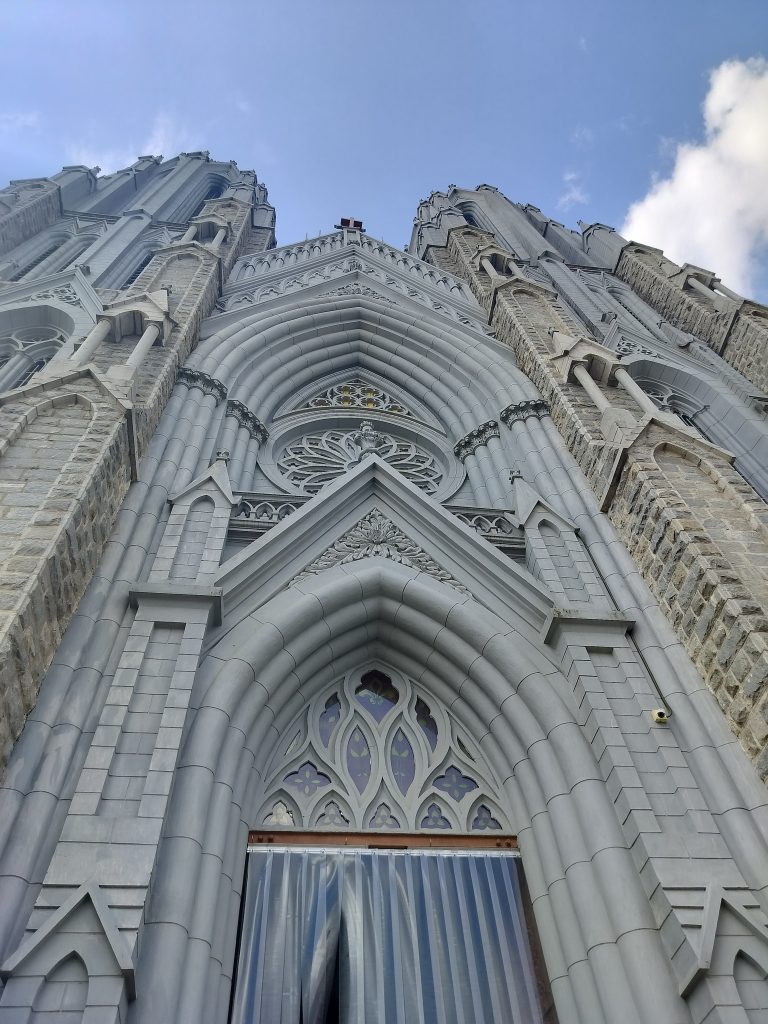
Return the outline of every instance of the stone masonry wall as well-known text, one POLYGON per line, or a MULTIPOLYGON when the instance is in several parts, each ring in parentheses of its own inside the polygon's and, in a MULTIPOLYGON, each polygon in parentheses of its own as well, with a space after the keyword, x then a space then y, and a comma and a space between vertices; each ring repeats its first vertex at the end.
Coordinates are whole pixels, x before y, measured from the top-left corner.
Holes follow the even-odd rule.
POLYGON ((762 391, 768 391, 768 362, 765 357, 768 347, 768 310, 746 301, 741 307, 735 302, 720 300, 724 308, 720 311, 703 296, 682 290, 662 271, 662 267, 670 271, 680 269, 665 258, 636 249, 630 245, 622 252, 615 274, 633 289, 639 296, 676 326, 695 335, 702 340, 762 391))
MULTIPOLYGON (((143 452, 155 429, 174 385, 179 367, 183 365, 197 341, 200 323, 210 313, 220 293, 220 285, 248 241, 252 244, 250 222, 250 206, 230 200, 213 200, 207 204, 203 212, 215 212, 230 222, 230 237, 216 256, 206 246, 195 243, 163 249, 154 257, 132 285, 129 293, 138 294, 169 288, 169 311, 176 324, 163 347, 155 345, 138 371, 134 396, 137 446, 139 454, 143 452)), ((96 354, 95 363, 105 370, 110 366, 125 363, 138 340, 118 345, 105 344, 96 354)), ((269 244, 270 238, 258 237, 259 243, 269 244)))
MULTIPOLYGON (((268 247, 273 235, 260 228, 252 238, 250 205, 230 200, 212 200, 204 209, 229 221, 229 237, 217 254, 198 242, 160 250, 130 289, 136 295, 169 287, 169 310, 175 324, 164 346, 152 349, 137 375, 130 427, 126 406, 89 371, 70 372, 62 362, 62 375, 30 385, 0 400, 0 756, 0 771, 36 697, 39 685, 67 625, 95 569, 131 479, 133 441, 139 458, 152 436, 174 384, 178 370, 197 342, 200 323, 211 311, 219 295, 221 284, 245 245, 268 247)), ((139 339, 103 343, 94 361, 98 373, 125 362, 139 339)), ((51 195, 58 204, 58 190, 42 190, 42 199, 51 195)), ((29 235, 40 228, 29 222, 29 235)))
MULTIPOLYGON (((549 362, 551 330, 585 336, 554 293, 514 277, 495 292, 491 322, 498 340, 511 347, 520 366, 548 401, 553 420, 597 495, 603 498, 611 481, 616 493, 606 501, 608 515, 637 563, 645 579, 720 704, 734 733, 764 778, 768 778, 768 509, 754 491, 712 447, 652 421, 627 448, 620 450, 601 434, 599 414, 580 386, 562 383, 555 375, 549 362), (671 456, 682 443, 691 460, 685 463, 671 456)), ((481 234, 474 229, 453 229, 446 254, 487 310, 491 308, 490 281, 470 263, 481 234)), ((602 388, 612 405, 639 414, 637 407, 622 389, 602 388)), ((430 249, 425 257, 436 265, 445 250, 430 249)))
POLYGON ((643 437, 624 470, 610 512, 611 519, 697 667, 715 695, 731 727, 764 779, 768 777, 768 508, 725 460, 695 449, 684 452, 669 445, 664 431, 654 427, 643 437))
POLYGON ((0 570, 0 770, 36 698, 39 683, 100 558, 116 514, 129 485, 128 429, 123 408, 90 374, 83 374, 7 395, 0 406, 0 570))

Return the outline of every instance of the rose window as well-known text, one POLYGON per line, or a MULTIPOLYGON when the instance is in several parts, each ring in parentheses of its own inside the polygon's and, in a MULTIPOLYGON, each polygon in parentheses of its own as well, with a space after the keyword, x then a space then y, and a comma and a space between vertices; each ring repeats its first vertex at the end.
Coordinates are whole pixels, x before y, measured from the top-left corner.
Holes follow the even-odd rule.
POLYGON ((444 476, 433 455, 415 443, 373 429, 371 422, 364 422, 358 430, 333 429, 305 434, 288 444, 277 459, 277 466, 289 481, 305 493, 316 494, 327 484, 358 464, 370 454, 376 454, 429 495, 436 492, 444 476))
POLYGON ((345 830, 436 830, 468 833, 509 828, 500 808, 499 786, 482 754, 439 702, 421 691, 407 678, 377 668, 351 673, 321 694, 287 729, 265 773, 265 788, 256 827, 345 830))

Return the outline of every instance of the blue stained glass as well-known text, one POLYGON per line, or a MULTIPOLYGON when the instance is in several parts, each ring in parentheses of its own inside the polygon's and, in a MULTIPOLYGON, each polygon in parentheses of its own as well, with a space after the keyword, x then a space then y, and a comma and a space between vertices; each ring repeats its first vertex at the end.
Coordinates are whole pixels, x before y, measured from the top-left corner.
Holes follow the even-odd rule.
POLYGON ((317 824, 321 826, 335 826, 340 827, 349 826, 349 819, 344 815, 339 806, 335 801, 330 801, 325 805, 324 812, 318 819, 317 824))
POLYGON ((346 754, 348 771, 360 793, 364 791, 369 781, 371 773, 371 756, 369 747, 366 739, 360 728, 356 727, 351 734, 347 743, 347 750, 346 754))
POLYGON ((341 717, 341 704, 338 696, 335 692, 327 700, 319 719, 319 731, 322 743, 327 749, 334 731, 341 717))
POLYGON ((422 819, 420 827, 431 829, 450 829, 451 825, 447 818, 443 816, 440 808, 435 802, 428 806, 426 816, 422 819))
POLYGON ((384 828, 391 829, 398 829, 400 826, 396 818, 392 816, 390 807, 385 802, 378 805, 374 816, 370 819, 369 828, 374 829, 380 829, 384 828))
POLYGON ((415 705, 416 720, 423 732, 433 752, 437 746, 438 732, 437 724, 427 704, 420 698, 418 698, 415 705))
POLYGON ((460 770, 455 766, 452 765, 448 767, 443 775, 436 778, 434 783, 435 787, 445 792, 454 800, 458 802, 468 793, 478 787, 476 782, 472 779, 462 774, 460 770))
POLYGON ((399 727, 392 740, 390 751, 390 763, 393 776, 402 794, 406 794, 415 777, 415 760, 413 748, 402 730, 399 727))
POLYGON ((472 822, 471 826, 472 830, 484 830, 489 829, 500 830, 502 826, 498 820, 493 817, 489 808, 486 805, 482 804, 478 807, 476 815, 472 822))
POLYGON ((355 691, 355 696, 361 706, 371 714, 377 723, 380 723, 387 713, 395 706, 399 699, 399 693, 388 676, 376 670, 372 670, 361 677, 361 682, 355 691))
POLYGON ((306 796, 310 796, 320 788, 330 785, 330 777, 319 772, 314 764, 308 761, 302 764, 296 771, 285 776, 286 784, 300 791, 306 796))

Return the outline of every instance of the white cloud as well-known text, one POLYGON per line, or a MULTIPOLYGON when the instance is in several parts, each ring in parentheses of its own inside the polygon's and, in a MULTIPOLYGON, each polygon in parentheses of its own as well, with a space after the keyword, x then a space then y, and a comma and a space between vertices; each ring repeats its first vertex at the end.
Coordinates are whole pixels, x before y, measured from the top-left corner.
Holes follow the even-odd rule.
POLYGON ((705 138, 702 144, 677 143, 674 156, 674 167, 668 177, 654 180, 648 194, 630 207, 620 232, 627 237, 663 249, 673 261, 694 263, 716 272, 728 285, 748 295, 753 287, 758 253, 768 240, 768 60, 754 57, 746 61, 725 61, 710 74, 709 88, 703 106, 705 138))
POLYGON ((594 131, 590 128, 582 124, 577 124, 571 134, 571 142, 576 146, 580 148, 588 148, 593 144, 595 137, 594 131))
POLYGON ((557 201, 558 208, 566 210, 575 205, 589 203, 589 196, 586 192, 581 183, 579 175, 575 172, 564 172, 563 177, 564 189, 557 201))
POLYGON ((246 115, 250 113, 252 109, 251 103, 244 97, 238 94, 233 97, 233 104, 236 110, 242 114, 246 115))
POLYGON ((138 144, 130 143, 117 147, 103 146, 89 142, 70 145, 67 150, 68 160, 75 164, 100 167, 103 174, 108 174, 131 165, 141 155, 162 155, 169 159, 182 151, 189 151, 198 148, 198 144, 194 136, 165 113, 159 112, 155 116, 148 132, 138 144))
POLYGON ((40 114, 36 111, 17 112, 0 112, 0 140, 8 139, 16 136, 26 130, 34 130, 39 128, 40 124, 40 114))

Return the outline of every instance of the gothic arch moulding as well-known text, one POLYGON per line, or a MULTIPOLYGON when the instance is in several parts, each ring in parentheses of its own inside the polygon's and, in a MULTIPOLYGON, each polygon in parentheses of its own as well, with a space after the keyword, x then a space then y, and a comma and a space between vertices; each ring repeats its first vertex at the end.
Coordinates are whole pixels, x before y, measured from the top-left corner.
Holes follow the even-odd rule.
POLYGON ((403 416, 424 421, 439 430, 440 425, 431 412, 403 386, 395 383, 380 374, 361 367, 351 360, 349 366, 314 381, 297 392, 286 405, 275 413, 276 421, 295 412, 312 409, 359 409, 364 416, 369 412, 384 412, 394 416, 403 416))
MULTIPOLYGON (((533 645, 468 596, 434 581, 422 582, 416 569, 381 558, 369 558, 325 571, 290 587, 226 632, 200 669, 205 685, 178 761, 165 838, 161 843, 145 920, 144 943, 153 944, 170 927, 179 938, 172 957, 148 962, 141 995, 161 1014, 167 1004, 190 1024, 216 1020, 214 997, 229 974, 248 830, 258 824, 269 800, 262 781, 283 755, 291 761, 278 789, 296 803, 295 788, 306 784, 309 818, 355 811, 338 799, 335 808, 320 806, 316 776, 339 768, 311 762, 308 743, 322 743, 319 720, 342 677, 346 702, 354 701, 362 666, 393 670, 392 684, 409 681, 410 697, 420 694, 434 716, 438 706, 448 707, 472 754, 476 748, 501 784, 500 794, 518 836, 540 925, 547 928, 551 974, 557 979, 559 1006, 564 1018, 609 1024, 617 985, 641 1001, 628 1015, 632 1024, 659 1017, 679 999, 656 932, 648 928, 644 895, 592 751, 533 645), (184 923, 192 909, 183 899, 172 907, 162 896, 166 888, 193 898, 202 886, 218 895, 214 911, 187 947, 184 923), (577 987, 559 974, 557 965, 575 961, 580 963, 577 987), (596 963, 580 922, 602 934, 596 963), (636 943, 632 956, 623 956, 620 935, 632 932, 636 943), (299 723, 306 706, 315 709, 314 732, 299 723), (564 921, 569 921, 567 954, 562 947, 564 921), (573 854, 580 863, 572 877, 567 865, 573 854), (648 969, 654 973, 654 986, 647 986, 648 969)), ((338 727, 352 735, 356 727, 343 704, 338 727)), ((449 766, 442 763, 427 772, 427 790, 449 766)), ((378 775, 366 804, 376 816, 378 775)), ((462 775, 474 781, 471 761, 464 755, 462 775)), ((420 726, 411 715, 408 739, 412 744, 420 726)), ((285 798, 276 813, 282 818, 292 807, 285 798)), ((450 807, 451 797, 432 785, 450 807)))

